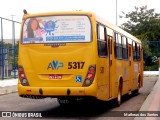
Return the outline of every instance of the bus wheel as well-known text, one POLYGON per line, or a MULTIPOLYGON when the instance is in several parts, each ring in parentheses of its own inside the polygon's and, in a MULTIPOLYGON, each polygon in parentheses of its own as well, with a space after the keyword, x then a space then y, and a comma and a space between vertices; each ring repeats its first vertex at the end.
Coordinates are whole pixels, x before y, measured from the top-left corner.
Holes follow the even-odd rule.
POLYGON ((140 86, 140 82, 139 80, 137 84, 137 88, 134 92, 134 95, 138 95, 139 93, 140 86))
POLYGON ((116 105, 118 108, 121 104, 122 96, 122 89, 121 85, 119 85, 118 94, 116 100, 116 105))

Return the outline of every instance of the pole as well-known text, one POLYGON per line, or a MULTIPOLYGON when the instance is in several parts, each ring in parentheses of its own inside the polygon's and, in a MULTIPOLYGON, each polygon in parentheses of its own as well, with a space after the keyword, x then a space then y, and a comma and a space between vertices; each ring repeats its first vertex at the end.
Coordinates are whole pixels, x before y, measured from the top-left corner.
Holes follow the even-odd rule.
POLYGON ((13 17, 16 15, 11 15, 12 17, 12 49, 14 49, 14 24, 13 17))
POLYGON ((2 17, 1 20, 1 43, 2 41, 1 48, 1 52, 0 50, 1 54, 1 63, 2 67, 1 71, 2 75, 2 81, 4 78, 4 55, 3 50, 4 52, 3 47, 3 28, 2 17))
POLYGON ((12 43, 13 57, 13 68, 14 74, 14 78, 16 78, 16 70, 15 61, 16 63, 15 58, 15 54, 16 56, 15 51, 16 53, 15 48, 15 28, 13 18, 15 15, 11 15, 12 17, 12 43))
POLYGON ((116 26, 117 24, 117 0, 116 1, 116 26))

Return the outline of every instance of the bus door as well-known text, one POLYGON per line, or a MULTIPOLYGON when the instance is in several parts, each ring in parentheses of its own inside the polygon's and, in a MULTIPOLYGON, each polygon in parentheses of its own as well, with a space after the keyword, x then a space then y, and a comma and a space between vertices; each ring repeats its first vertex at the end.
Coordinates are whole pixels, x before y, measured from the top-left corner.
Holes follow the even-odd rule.
POLYGON ((97 25, 98 29, 98 55, 97 70, 98 81, 97 82, 98 86, 98 90, 97 94, 98 98, 102 99, 103 100, 107 100, 109 97, 109 85, 110 87, 109 82, 109 64, 108 45, 106 31, 105 27, 102 25, 99 24, 97 25))
POLYGON ((129 50, 128 48, 129 52, 128 50, 129 54, 129 88, 132 89, 133 89, 133 80, 132 75, 133 65, 132 52, 132 47, 129 43, 128 46, 129 44, 129 50))
POLYGON ((113 97, 112 96, 112 83, 113 79, 112 81, 113 77, 112 75, 111 77, 111 73, 113 70, 113 64, 112 66, 113 62, 112 64, 113 60, 112 62, 113 57, 112 53, 113 49, 112 51, 112 46, 113 42, 112 44, 113 38, 114 37, 109 36, 107 37, 108 41, 108 51, 109 61, 109 65, 108 69, 109 73, 109 98, 113 97))

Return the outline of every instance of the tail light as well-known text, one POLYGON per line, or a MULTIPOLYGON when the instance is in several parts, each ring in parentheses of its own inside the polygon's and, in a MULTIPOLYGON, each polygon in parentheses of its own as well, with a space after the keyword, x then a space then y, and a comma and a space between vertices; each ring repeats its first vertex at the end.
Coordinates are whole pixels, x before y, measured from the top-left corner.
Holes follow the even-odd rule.
POLYGON ((88 69, 86 77, 84 81, 83 86, 86 87, 91 85, 94 79, 96 71, 96 65, 90 65, 88 69))
POLYGON ((23 66, 18 66, 18 73, 20 81, 23 86, 29 86, 29 84, 25 74, 23 66))

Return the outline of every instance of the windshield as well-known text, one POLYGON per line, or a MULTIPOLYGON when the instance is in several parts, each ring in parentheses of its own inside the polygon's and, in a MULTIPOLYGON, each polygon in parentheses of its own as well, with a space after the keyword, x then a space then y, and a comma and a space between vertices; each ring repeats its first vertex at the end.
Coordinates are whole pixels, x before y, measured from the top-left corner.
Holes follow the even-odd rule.
POLYGON ((86 16, 81 16, 75 15, 69 16, 57 16, 39 17, 34 17, 26 19, 26 20, 23 27, 22 43, 45 43, 68 42, 90 42, 91 40, 91 24, 89 18, 86 16))

